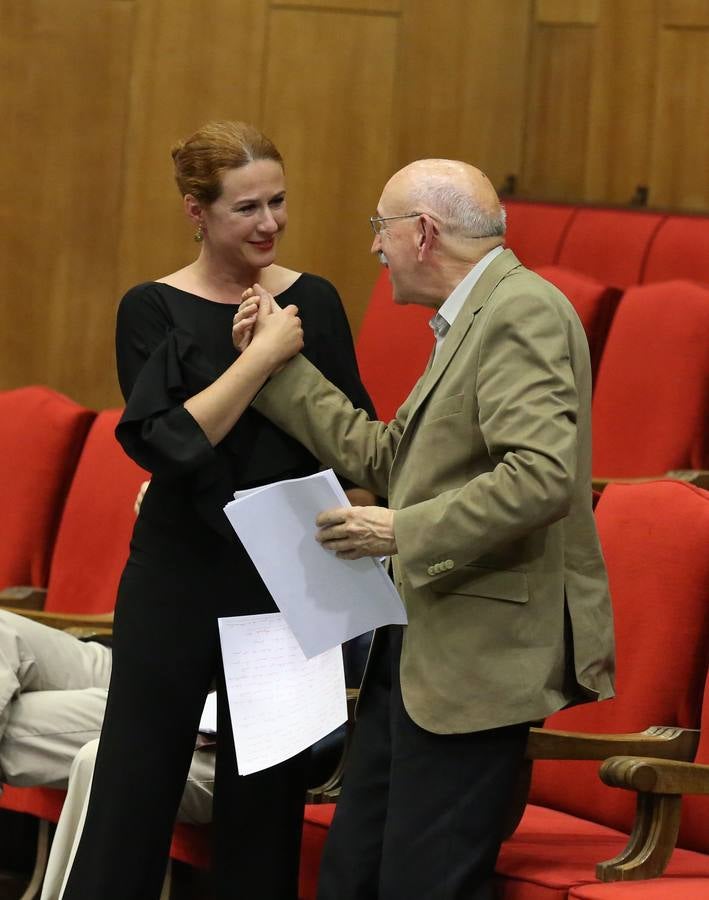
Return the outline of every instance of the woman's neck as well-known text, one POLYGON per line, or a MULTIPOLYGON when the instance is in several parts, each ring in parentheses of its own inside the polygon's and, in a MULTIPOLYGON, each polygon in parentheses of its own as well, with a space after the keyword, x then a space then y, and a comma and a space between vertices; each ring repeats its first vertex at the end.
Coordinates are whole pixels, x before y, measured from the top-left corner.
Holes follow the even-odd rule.
POLYGON ((210 258, 205 252, 203 248, 198 259, 184 270, 206 291, 208 296, 231 302, 240 299, 241 295, 247 288, 260 281, 265 270, 258 268, 235 268, 210 258))

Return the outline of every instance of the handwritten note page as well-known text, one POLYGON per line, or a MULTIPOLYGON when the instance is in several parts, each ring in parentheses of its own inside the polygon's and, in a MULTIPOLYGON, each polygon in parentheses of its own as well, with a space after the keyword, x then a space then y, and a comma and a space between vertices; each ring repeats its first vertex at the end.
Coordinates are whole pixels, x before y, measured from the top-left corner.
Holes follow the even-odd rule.
POLYGON ((326 509, 350 504, 332 469, 306 477, 278 482, 254 490, 235 493, 236 499, 225 507, 225 512, 279 609, 283 613, 305 654, 310 657, 382 625, 407 623, 406 613, 401 600, 380 561, 369 557, 356 560, 342 560, 323 548, 315 539, 317 514, 326 509))
POLYGON ((345 722, 347 717, 344 671, 341 647, 337 646, 309 659, 304 654, 282 614, 269 614, 219 618, 219 628, 227 692, 239 773, 245 775, 270 767, 301 752, 345 722))

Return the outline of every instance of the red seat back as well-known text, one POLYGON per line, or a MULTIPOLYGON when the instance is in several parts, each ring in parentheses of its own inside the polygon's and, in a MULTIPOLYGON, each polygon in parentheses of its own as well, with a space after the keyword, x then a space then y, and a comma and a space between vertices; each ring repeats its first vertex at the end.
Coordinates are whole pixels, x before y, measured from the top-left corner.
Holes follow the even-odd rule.
POLYGON ((427 324, 434 311, 418 305, 398 305, 393 302, 388 270, 384 268, 377 279, 356 341, 356 354, 361 376, 373 402, 379 419, 386 421, 391 420, 425 368, 434 345, 433 333, 427 324))
POLYGON ((677 281, 630 288, 622 298, 609 333, 599 370, 593 401, 593 472, 598 477, 656 476, 673 469, 709 467, 708 429, 709 415, 709 290, 688 282, 677 281))
POLYGON ((507 200, 503 203, 507 213, 507 225, 505 243, 516 255, 525 266, 532 268, 555 263, 565 234, 576 212, 574 206, 507 200))
POLYGON ((110 612, 114 607, 119 579, 127 557, 135 516, 133 505, 140 485, 149 475, 126 456, 114 436, 114 429, 120 417, 120 410, 110 410, 99 413, 88 434, 65 505, 59 528, 52 565, 45 609, 51 611, 90 613, 110 612))
MULTIPOLYGON (((557 713, 546 721, 549 728, 597 733, 641 731, 652 725, 698 726, 709 651, 709 492, 683 483, 672 480, 609 486, 604 492, 595 513, 607 567, 614 612, 617 647, 617 696, 612 700, 584 705, 557 713)), ((531 800, 622 829, 630 829, 634 813, 634 799, 630 793, 605 787, 598 777, 598 761, 544 761, 535 763, 531 800)))
POLYGON ((0 588, 15 585, 46 586, 49 574, 49 564, 63 503, 89 426, 95 414, 61 395, 41 385, 0 392, 0 493, 3 503, 3 539, 0 543, 0 588))
POLYGON ((589 345, 594 382, 610 325, 622 293, 620 289, 606 286, 587 276, 556 266, 543 266, 536 269, 537 273, 549 281, 562 291, 574 307, 583 325, 589 345))
MULTIPOLYGON (((688 795, 683 798, 681 828, 678 842, 678 846, 709 853, 709 795, 688 795)), ((702 710, 700 741, 696 756, 696 762, 705 765, 709 765, 709 674, 705 686, 702 710)))
POLYGON ((680 278, 692 280, 709 285, 709 218, 671 216, 664 221, 656 234, 649 251, 642 279, 643 284, 680 278))
POLYGON ((639 283, 651 242, 664 218, 661 214, 602 209, 580 209, 573 219, 564 237, 557 261, 559 265, 588 275, 604 284, 622 288, 639 283))

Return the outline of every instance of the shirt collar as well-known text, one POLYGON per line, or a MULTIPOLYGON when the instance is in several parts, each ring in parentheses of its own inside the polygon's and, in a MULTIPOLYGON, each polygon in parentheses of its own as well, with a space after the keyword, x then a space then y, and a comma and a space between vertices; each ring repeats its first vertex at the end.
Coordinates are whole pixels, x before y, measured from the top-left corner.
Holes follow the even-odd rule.
POLYGON ((463 279, 457 285, 438 310, 438 315, 445 319, 449 326, 452 326, 470 292, 488 266, 504 250, 503 246, 498 246, 491 250, 479 260, 463 279))

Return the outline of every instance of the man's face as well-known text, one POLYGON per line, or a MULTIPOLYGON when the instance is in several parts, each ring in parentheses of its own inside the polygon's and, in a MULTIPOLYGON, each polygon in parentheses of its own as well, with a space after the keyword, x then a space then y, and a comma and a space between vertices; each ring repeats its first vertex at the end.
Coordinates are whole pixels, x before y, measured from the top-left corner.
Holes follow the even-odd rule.
MULTIPOLYGON (((418 220, 416 217, 404 217, 381 222, 379 233, 375 235, 370 252, 378 255, 382 263, 388 267, 394 302, 402 304, 414 302, 413 286, 417 260, 416 253, 416 232, 418 220)), ((406 196, 395 183, 390 182, 385 188, 378 203, 376 215, 385 218, 389 216, 407 216, 413 211, 406 207, 406 196)))

